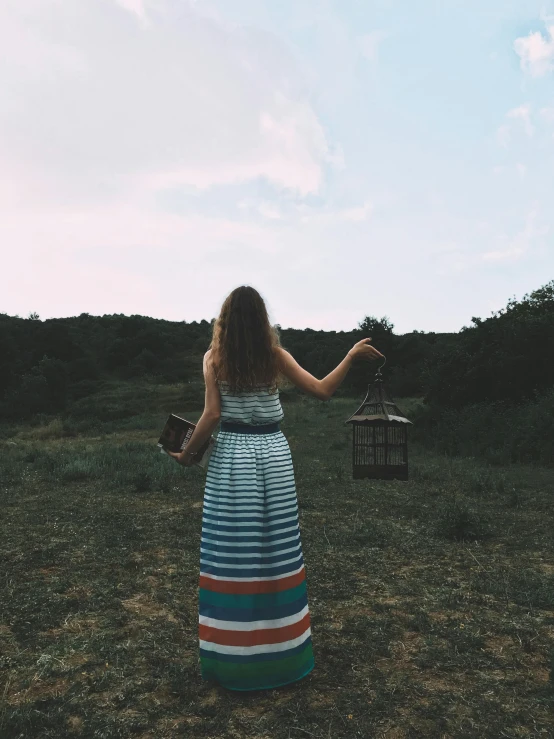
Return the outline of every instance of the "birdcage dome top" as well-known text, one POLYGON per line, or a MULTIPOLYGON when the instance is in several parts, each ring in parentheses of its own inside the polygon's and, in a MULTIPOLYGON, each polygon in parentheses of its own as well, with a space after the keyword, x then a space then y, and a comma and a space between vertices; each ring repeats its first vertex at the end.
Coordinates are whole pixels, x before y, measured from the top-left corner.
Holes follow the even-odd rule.
POLYGON ((397 422, 413 425, 404 415, 390 396, 380 377, 379 372, 374 383, 368 386, 368 390, 365 399, 361 405, 344 423, 369 423, 378 421, 397 422))

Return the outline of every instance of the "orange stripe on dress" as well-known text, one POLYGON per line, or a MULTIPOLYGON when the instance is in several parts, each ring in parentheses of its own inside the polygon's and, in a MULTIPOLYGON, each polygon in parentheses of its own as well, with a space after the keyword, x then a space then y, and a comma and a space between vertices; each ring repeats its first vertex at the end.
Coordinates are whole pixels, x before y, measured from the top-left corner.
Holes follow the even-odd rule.
POLYGON ((279 592, 293 588, 302 583, 305 579, 305 569, 304 565, 299 572, 293 575, 275 580, 247 581, 233 580, 229 581, 217 580, 201 574, 199 580, 199 587, 208 590, 219 593, 228 594, 250 594, 273 593, 279 592))
POLYGON ((251 646, 267 644, 278 644, 287 642, 300 636, 310 627, 310 616, 309 611, 301 620, 295 623, 281 627, 264 629, 257 629, 250 631, 237 631, 217 628, 199 624, 199 638, 204 641, 227 646, 251 646))

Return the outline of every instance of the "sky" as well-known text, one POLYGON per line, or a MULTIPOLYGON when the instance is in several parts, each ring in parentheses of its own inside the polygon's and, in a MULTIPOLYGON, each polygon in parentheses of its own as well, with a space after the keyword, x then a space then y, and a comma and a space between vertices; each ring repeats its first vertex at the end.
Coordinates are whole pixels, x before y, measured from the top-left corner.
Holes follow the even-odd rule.
POLYGON ((1 0, 0 21, 0 312, 25 317, 35 311, 42 319, 80 315, 135 314, 186 322, 216 318, 227 293, 243 283, 255 287, 265 300, 271 322, 285 328, 350 331, 366 316, 387 317, 398 334, 414 331, 456 332, 477 316, 484 318, 554 278, 554 4, 529 0, 109 0, 1 0))

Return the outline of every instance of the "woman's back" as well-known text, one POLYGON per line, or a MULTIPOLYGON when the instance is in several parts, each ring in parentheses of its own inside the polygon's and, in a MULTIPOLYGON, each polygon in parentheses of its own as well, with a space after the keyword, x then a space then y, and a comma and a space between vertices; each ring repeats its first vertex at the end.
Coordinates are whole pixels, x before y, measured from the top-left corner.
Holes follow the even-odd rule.
POLYGON ((270 385, 258 385, 250 390, 236 393, 232 392, 227 382, 223 381, 218 381, 221 399, 221 421, 228 421, 252 425, 263 425, 281 421, 284 417, 278 389, 275 393, 270 393, 270 385))

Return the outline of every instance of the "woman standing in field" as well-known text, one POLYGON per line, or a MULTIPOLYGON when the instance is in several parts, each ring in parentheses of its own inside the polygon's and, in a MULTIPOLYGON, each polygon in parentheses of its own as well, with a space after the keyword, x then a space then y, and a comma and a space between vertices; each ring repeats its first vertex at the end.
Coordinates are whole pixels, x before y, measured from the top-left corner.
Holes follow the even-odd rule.
POLYGON ((314 665, 305 572, 301 542, 294 472, 289 444, 278 424, 284 417, 278 389, 284 376, 306 393, 324 401, 330 398, 344 379, 355 357, 373 359, 383 356, 364 339, 353 346, 341 363, 321 381, 305 370, 280 346, 278 333, 270 325, 264 301, 254 287, 240 286, 229 294, 214 325, 212 340, 203 365, 206 388, 204 412, 184 452, 172 454, 180 464, 190 466, 192 458, 221 421, 220 431, 207 468, 202 522, 199 594, 199 631, 201 676, 232 690, 270 689, 299 680, 312 671, 314 665))

